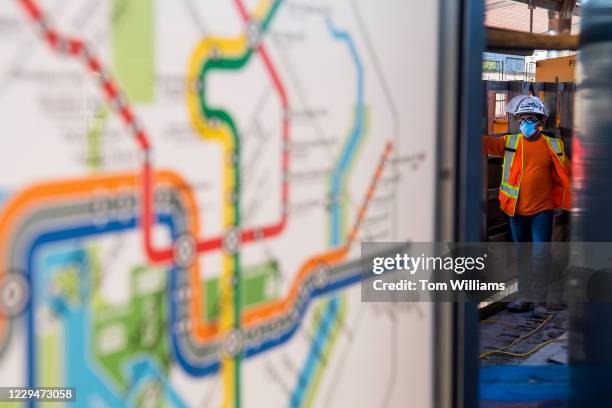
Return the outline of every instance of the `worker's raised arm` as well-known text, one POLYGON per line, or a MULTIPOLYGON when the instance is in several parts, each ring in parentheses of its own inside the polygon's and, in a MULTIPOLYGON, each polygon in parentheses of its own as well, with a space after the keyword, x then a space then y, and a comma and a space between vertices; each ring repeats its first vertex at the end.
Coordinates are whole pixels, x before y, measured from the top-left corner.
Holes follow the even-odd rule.
POLYGON ((487 154, 499 157, 503 157, 505 148, 505 137, 487 136, 482 136, 482 140, 483 150, 485 154, 487 154))

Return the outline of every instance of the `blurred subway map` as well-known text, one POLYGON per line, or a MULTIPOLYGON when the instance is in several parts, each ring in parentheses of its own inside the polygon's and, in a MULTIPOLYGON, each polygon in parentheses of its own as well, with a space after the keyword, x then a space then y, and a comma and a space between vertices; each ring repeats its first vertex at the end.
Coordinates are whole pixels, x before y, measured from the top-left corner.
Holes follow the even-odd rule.
POLYGON ((430 312, 428 304, 364 304, 360 298, 360 241, 432 240, 433 184, 435 86, 428 92, 414 92, 414 83, 436 84, 435 54, 420 52, 437 41, 437 5, 412 8, 409 2, 394 0, 3 0, 0 14, 0 382, 3 386, 76 386, 77 402, 65 406, 100 407, 424 407, 429 398, 430 312))

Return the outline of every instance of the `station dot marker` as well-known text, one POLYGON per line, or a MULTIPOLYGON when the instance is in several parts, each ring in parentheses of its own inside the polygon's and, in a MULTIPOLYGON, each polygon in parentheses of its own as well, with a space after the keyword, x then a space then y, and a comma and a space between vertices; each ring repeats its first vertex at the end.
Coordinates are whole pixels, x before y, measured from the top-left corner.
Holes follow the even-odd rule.
POLYGON ((216 46, 214 47, 212 47, 210 51, 209 58, 212 60, 216 60, 220 59, 221 55, 222 55, 220 49, 216 46))
POLYGON ((221 123, 220 124, 220 120, 216 117, 214 117, 209 119, 209 124, 211 128, 219 128, 221 123))
POLYGON ((314 283, 315 287, 320 288, 324 287, 328 284, 330 276, 331 271, 329 265, 324 263, 320 263, 316 268, 314 272, 314 283))
POLYGON ((229 253, 234 254, 237 252, 240 246, 240 230, 235 227, 228 229, 224 236, 223 242, 224 250, 229 253))
POLYGON ((170 211, 170 194, 168 190, 162 189, 164 190, 157 190, 155 194, 155 203, 162 212, 166 212, 170 211))
POLYGON ((103 193, 97 193, 91 205, 92 218, 93 218, 95 224, 100 225, 104 225, 107 223, 110 216, 110 207, 107 195, 103 193))
POLYGON ((244 345, 244 335, 242 331, 238 329, 232 329, 225 337, 222 344, 223 352, 227 355, 231 357, 235 357, 242 352, 244 345))
POLYGON ((125 219, 129 219, 133 216, 134 204, 134 200, 133 196, 129 193, 124 193, 117 198, 116 203, 117 212, 119 218, 125 219))
POLYGON ((177 266, 184 269, 190 267, 195 262, 196 256, 196 243, 194 238, 189 234, 183 234, 178 237, 174 244, 174 261, 177 266))
POLYGON ((247 40, 249 47, 254 48, 259 44, 261 38, 262 30, 261 25, 258 21, 252 20, 248 20, 246 32, 247 40))
POLYGON ((20 273, 10 273, 3 276, 0 281, 0 313, 6 316, 12 317, 21 313, 28 304, 30 295, 29 285, 24 276, 20 273))

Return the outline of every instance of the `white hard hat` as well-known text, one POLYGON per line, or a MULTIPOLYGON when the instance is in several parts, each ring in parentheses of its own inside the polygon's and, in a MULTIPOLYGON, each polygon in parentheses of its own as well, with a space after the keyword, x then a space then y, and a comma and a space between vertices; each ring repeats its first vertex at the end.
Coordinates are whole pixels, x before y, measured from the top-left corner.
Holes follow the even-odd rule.
POLYGON ((513 98, 506 106, 506 112, 511 114, 516 115, 523 113, 529 113, 542 115, 547 118, 548 114, 548 111, 545 104, 543 103, 541 99, 535 96, 524 95, 520 95, 513 98))

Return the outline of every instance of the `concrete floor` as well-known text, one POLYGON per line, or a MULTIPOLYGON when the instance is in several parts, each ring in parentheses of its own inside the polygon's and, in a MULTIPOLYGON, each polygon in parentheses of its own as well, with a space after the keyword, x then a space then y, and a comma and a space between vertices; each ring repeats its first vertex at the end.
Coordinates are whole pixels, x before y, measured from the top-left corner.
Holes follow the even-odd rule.
MULTIPOLYGON (((504 310, 482 321, 480 325, 480 353, 498 349, 508 345, 518 338, 527 334, 539 325, 548 315, 536 316, 532 312, 522 313, 511 313, 504 310)), ((535 365, 558 364, 567 364, 567 340, 563 340, 556 342, 550 343, 528 357, 523 358, 500 355, 493 355, 485 359, 481 359, 481 366, 500 365, 519 365, 524 364, 535 365)), ((507 350, 516 353, 523 353, 528 351, 548 340, 559 338, 563 339, 567 337, 568 317, 567 307, 557 306, 559 307, 549 307, 549 312, 555 315, 540 331, 525 339, 511 349, 507 350)))
MULTIPOLYGON (((504 355, 493 355, 480 360, 482 367, 509 366, 523 366, 530 371, 532 369, 526 366, 555 366, 562 367, 567 364, 568 346, 567 342, 568 312, 566 307, 549 307, 549 312, 554 316, 538 331, 507 350, 516 353, 524 353, 550 339, 561 339, 545 346, 528 356, 524 357, 516 357, 504 355)), ((526 335, 537 328, 549 315, 536 316, 532 312, 522 313, 511 313, 503 310, 481 321, 480 328, 480 353, 498 349, 508 345, 518 338, 526 335)), ((526 402, 520 401, 480 401, 479 408, 568 408, 567 401, 556 400, 526 402)), ((508 379, 503 375, 487 384, 521 394, 517 389, 525 385, 539 387, 544 386, 552 380, 547 376, 519 378, 518 382, 516 378, 508 379)), ((557 378, 557 383, 561 388, 566 387, 565 380, 559 383, 557 378)), ((512 369, 500 368, 505 372, 512 369)))

